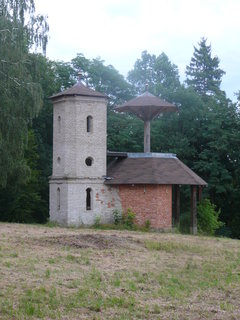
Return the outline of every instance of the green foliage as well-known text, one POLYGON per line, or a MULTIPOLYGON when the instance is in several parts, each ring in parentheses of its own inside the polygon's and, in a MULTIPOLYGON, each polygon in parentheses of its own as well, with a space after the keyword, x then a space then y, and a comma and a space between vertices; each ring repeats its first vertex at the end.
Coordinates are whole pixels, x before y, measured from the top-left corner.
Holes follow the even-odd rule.
POLYGON ((144 228, 147 230, 149 230, 151 225, 151 224, 150 220, 146 220, 144 224, 144 228))
MULTIPOLYGON (((29 51, 32 46, 42 47, 45 52, 47 41, 48 26, 45 17, 35 15, 34 0, 7 1, 3 0, 1 2, 0 29, 0 133, 0 186, 5 187, 12 178, 16 183, 24 181, 29 175, 29 169, 24 160, 24 152, 27 142, 28 125, 37 114, 42 105, 42 91, 39 83, 33 80, 33 75, 28 68, 32 63, 29 51)), ((36 65, 32 67, 35 69, 36 65)))
POLYGON ((214 235, 216 230, 220 227, 224 225, 225 224, 220 221, 219 220, 220 210, 216 211, 216 207, 215 205, 211 203, 209 199, 204 199, 198 206, 197 210, 198 216, 198 232, 201 233, 209 235, 214 235))
POLYGON ((108 135, 108 140, 107 142, 108 150, 126 151, 133 152, 142 152, 143 148, 143 125, 142 121, 134 116, 126 114, 118 114, 112 110, 108 110, 108 130, 107 128, 108 135))
POLYGON ((100 226, 101 222, 101 218, 102 217, 98 216, 95 218, 94 227, 97 228, 100 226))
POLYGON ((211 52, 211 45, 206 45, 207 39, 202 38, 199 44, 199 48, 194 47, 194 53, 189 66, 187 66, 186 71, 187 79, 186 81, 188 85, 193 87, 200 95, 204 97, 211 96, 219 95, 221 93, 220 89, 220 85, 222 80, 222 76, 226 73, 219 68, 219 61, 218 57, 212 57, 211 52))
POLYGON ((123 213, 122 217, 122 221, 123 225, 124 225, 129 229, 133 229, 134 227, 134 222, 136 215, 132 210, 131 208, 128 208, 126 212, 123 213))
POLYGON ((43 225, 50 228, 60 227, 59 226, 59 224, 58 223, 53 221, 47 220, 47 222, 43 225))
POLYGON ((31 223, 35 222, 42 223, 46 222, 48 214, 48 205, 43 200, 39 191, 39 184, 41 173, 38 168, 38 163, 39 157, 37 151, 37 146, 35 141, 35 137, 33 131, 28 131, 28 142, 27 147, 25 150, 25 158, 26 164, 30 170, 30 174, 28 178, 27 182, 17 185, 9 185, 4 189, 0 189, 0 217, 2 221, 21 222, 26 222, 31 223))
POLYGON ((72 59, 71 63, 76 75, 80 69, 83 73, 84 79, 87 85, 95 89, 108 95, 110 99, 110 106, 114 106, 123 102, 131 98, 132 96, 131 88, 129 84, 119 72, 111 65, 106 66, 103 61, 100 57, 90 60, 85 58, 83 54, 78 54, 76 58, 72 59))
POLYGON ((137 227, 134 222, 136 215, 132 210, 131 208, 128 208, 126 212, 122 212, 116 209, 114 210, 113 211, 114 224, 119 227, 121 228, 128 229, 136 229, 137 227))
POLYGON ((113 209, 113 213, 114 223, 115 225, 119 225, 122 221, 122 214, 120 210, 115 209, 114 211, 113 209))
POLYGON ((129 71, 128 76, 128 80, 133 86, 135 94, 141 94, 145 91, 146 83, 148 83, 149 91, 158 96, 171 100, 171 96, 180 85, 178 69, 176 65, 170 62, 167 56, 164 52, 157 56, 149 54, 147 51, 143 51, 141 55, 141 59, 137 59, 134 66, 133 70, 129 71))

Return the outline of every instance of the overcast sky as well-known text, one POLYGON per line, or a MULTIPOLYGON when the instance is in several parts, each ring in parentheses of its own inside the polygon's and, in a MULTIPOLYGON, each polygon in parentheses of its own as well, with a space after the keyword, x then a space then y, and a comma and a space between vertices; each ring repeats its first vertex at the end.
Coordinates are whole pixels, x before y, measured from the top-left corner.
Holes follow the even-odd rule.
POLYGON ((112 65, 124 76, 132 69, 136 59, 140 58, 142 50, 146 50, 152 54, 158 55, 165 52, 172 63, 178 66, 182 80, 185 80, 185 67, 189 63, 193 53, 193 45, 197 46, 201 37, 206 37, 212 46, 212 53, 220 58, 220 67, 227 73, 223 78, 222 87, 230 98, 236 100, 233 94, 240 89, 240 0, 70 0, 66 1, 54 0, 35 0, 37 12, 47 15, 50 28, 50 37, 47 51, 47 55, 50 59, 68 61, 76 57, 77 53, 83 53, 88 59, 100 57, 108 64, 112 65))

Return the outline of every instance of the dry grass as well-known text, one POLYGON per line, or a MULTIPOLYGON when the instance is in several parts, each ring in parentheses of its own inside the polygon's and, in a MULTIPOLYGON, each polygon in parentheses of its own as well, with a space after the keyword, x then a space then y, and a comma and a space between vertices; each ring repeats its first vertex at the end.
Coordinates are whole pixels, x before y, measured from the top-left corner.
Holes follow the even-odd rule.
POLYGON ((235 240, 165 234, 118 231, 106 231, 87 229, 69 229, 27 225, 9 224, 0 224, 0 319, 189 319, 240 319, 240 242, 235 240))

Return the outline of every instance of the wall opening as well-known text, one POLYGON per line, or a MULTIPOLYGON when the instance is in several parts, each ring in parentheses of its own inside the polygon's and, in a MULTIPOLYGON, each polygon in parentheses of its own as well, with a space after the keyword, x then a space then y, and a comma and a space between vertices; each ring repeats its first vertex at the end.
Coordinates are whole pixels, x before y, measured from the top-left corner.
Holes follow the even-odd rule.
POLYGON ((61 207, 60 206, 60 188, 57 188, 57 209, 59 212, 61 207))
POLYGON ((86 210, 92 210, 92 190, 91 188, 87 188, 86 191, 86 210))
POLYGON ((57 120, 58 118, 57 125, 58 129, 58 133, 61 133, 61 116, 58 116, 57 120))
POLYGON ((87 119, 87 132, 92 132, 93 130, 93 117, 92 116, 88 116, 87 119))
POLYGON ((92 166, 93 162, 93 158, 89 157, 87 159, 86 157, 85 164, 88 166, 92 166))

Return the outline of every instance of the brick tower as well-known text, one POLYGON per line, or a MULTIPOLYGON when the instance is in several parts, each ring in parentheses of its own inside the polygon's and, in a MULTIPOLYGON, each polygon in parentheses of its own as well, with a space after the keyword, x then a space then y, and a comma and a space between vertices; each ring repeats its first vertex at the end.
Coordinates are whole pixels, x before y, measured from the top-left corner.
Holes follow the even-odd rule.
POLYGON ((51 97, 53 104, 53 169, 50 181, 50 220, 68 226, 73 225, 77 226, 82 224, 89 225, 93 224, 98 216, 102 222, 110 220, 107 214, 107 204, 105 198, 104 176, 106 176, 106 122, 107 96, 88 88, 80 80, 76 85, 51 97))

